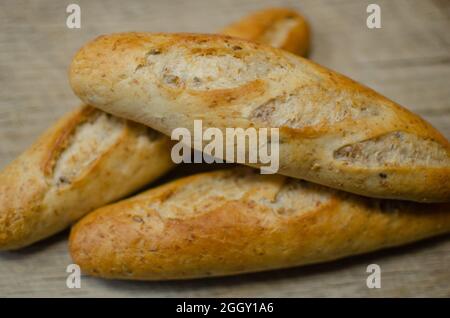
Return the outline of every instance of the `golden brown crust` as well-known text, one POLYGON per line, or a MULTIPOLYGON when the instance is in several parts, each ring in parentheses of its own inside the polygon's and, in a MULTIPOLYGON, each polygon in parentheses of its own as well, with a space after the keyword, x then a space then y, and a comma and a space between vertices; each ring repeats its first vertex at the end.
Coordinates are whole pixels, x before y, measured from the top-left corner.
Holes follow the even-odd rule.
POLYGON ((309 50, 310 40, 310 35, 309 26, 305 18, 296 11, 285 8, 269 8, 254 13, 245 17, 241 20, 226 27, 218 33, 270 45, 302 56, 306 56, 309 50))
POLYGON ((170 156, 171 143, 168 138, 141 125, 125 120, 117 119, 91 107, 84 106, 77 109, 61 119, 38 139, 36 143, 4 169, 0 175, 0 250, 16 249, 30 244, 60 231, 85 214, 94 209, 130 194, 161 175, 173 166, 170 156))
POLYGON ((429 202, 450 200, 450 144, 439 132, 421 118, 368 88, 310 61, 264 45, 219 35, 131 33, 104 35, 89 43, 77 53, 71 65, 70 80, 73 90, 82 100, 111 113, 143 123, 168 135, 177 127, 186 127, 192 131, 194 119, 204 119, 204 128, 211 127, 280 127, 280 173, 366 196, 429 202))
POLYGON ((52 147, 48 149, 47 155, 42 162, 41 167, 43 172, 46 177, 50 177, 57 159, 61 153, 68 145, 70 141, 72 135, 78 126, 82 124, 94 116, 98 115, 99 111, 92 107, 81 107, 74 112, 69 115, 65 121, 64 119, 64 125, 62 125, 56 130, 54 134, 49 134, 49 144, 52 147))
POLYGON ((450 204, 424 204, 409 202, 371 199, 332 190, 306 182, 277 175, 263 176, 247 168, 237 168, 196 175, 177 180, 115 204, 101 208, 85 217, 72 228, 69 244, 72 257, 85 273, 105 278, 147 280, 184 279, 252 272, 328 261, 352 255, 404 244, 450 231, 450 204))

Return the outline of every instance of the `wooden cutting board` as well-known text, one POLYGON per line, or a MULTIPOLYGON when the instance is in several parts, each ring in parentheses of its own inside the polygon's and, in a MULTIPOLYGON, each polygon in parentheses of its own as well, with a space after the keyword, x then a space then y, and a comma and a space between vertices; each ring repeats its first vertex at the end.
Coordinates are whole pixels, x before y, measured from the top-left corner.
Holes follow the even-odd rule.
MULTIPOLYGON (((299 9, 311 22, 313 34, 313 49, 311 59, 360 81, 421 115, 450 138, 450 2, 446 0, 379 0, 375 1, 347 0, 322 0, 280 1, 258 0, 132 1, 74 1, 81 6, 81 29, 67 29, 66 24, 66 1, 6 1, 0 2, 0 169, 21 152, 58 117, 80 103, 71 91, 67 79, 67 69, 74 52, 87 41, 100 34, 121 31, 171 31, 212 32, 252 11, 271 6, 287 6, 299 9), (382 29, 370 29, 366 27, 366 6, 374 2, 381 6, 382 29)), ((232 296, 247 297, 362 296, 375 297, 398 296, 450 296, 450 236, 445 236, 408 246, 351 258, 332 263, 235 277, 190 281, 157 283, 109 281, 82 276, 81 289, 67 289, 66 284, 66 268, 71 261, 67 251, 67 231, 53 238, 18 252, 0 253, 0 297, 23 296, 77 296, 94 297, 137 296, 152 297, 232 296), (369 289, 366 285, 366 267, 373 262, 381 267, 381 289, 369 289)))

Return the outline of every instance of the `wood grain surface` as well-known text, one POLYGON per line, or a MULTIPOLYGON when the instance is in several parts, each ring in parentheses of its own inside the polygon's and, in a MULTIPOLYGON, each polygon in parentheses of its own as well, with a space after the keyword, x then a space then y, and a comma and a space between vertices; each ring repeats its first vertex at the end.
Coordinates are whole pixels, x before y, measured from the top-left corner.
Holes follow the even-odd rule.
MULTIPOLYGON (((57 118, 80 103, 71 91, 67 77, 67 69, 73 55, 85 42, 100 34, 122 31, 161 31, 212 32, 252 11, 271 6, 286 6, 299 9, 309 20, 312 26, 313 47, 311 59, 360 81, 421 115, 450 138, 450 0, 311 0, 285 1, 254 0, 136 1, 74 1, 43 0, 33 1, 1 0, 0 8, 0 168, 2 168, 34 141, 36 137, 57 118), (369 3, 378 3, 382 11, 382 29, 368 29, 366 25, 366 8, 369 3), (66 24, 66 6, 70 3, 80 4, 82 22, 81 29, 67 29, 66 24)), ((55 297, 196 297, 306 297, 325 296, 385 297, 398 296, 450 296, 450 239, 449 235, 408 246, 351 258, 327 264, 224 278, 158 283, 109 281, 82 276, 81 289, 67 289, 66 284, 66 266, 71 263, 67 250, 67 231, 55 237, 20 251, 0 253, 0 297, 46 296, 55 297), (366 267, 373 263, 380 265, 382 273, 382 285, 380 289, 368 289, 366 285, 366 267)))

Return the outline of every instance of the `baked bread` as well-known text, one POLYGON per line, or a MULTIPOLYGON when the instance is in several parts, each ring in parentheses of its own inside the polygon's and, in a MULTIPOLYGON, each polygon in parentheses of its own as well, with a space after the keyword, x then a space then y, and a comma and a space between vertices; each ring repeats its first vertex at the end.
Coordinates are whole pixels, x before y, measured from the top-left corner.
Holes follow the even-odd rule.
POLYGON ((203 128, 216 127, 224 131, 226 127, 279 128, 280 142, 280 166, 279 173, 366 196, 429 202, 436 201, 450 201, 450 144, 439 132, 421 118, 368 88, 308 60, 271 47, 221 35, 130 33, 122 33, 98 37, 80 50, 72 61, 70 72, 70 80, 73 90, 83 101, 112 114, 140 122, 168 135, 177 127, 186 127, 193 133, 194 119, 203 120, 203 128))
MULTIPOLYGON (((0 173, 0 250, 20 248, 49 236, 65 228, 80 217, 94 209, 130 194, 166 172, 174 166, 170 157, 171 142, 169 138, 143 125, 124 120, 87 106, 83 106, 68 114, 54 125, 29 149, 0 173)), ((302 30, 304 23, 302 18, 292 10, 282 9, 269 9, 258 13, 258 17, 265 17, 265 31, 257 32, 262 27, 253 15, 241 20, 239 28, 231 27, 230 31, 236 36, 241 35, 250 40, 272 43, 298 54, 298 49, 307 47, 309 43, 303 43, 309 38, 302 30), (303 37, 293 37, 301 31, 303 37), (272 23, 277 25, 275 29, 270 28, 272 23)))
POLYGON ((426 204, 395 200, 381 200, 362 197, 334 190, 307 182, 278 175, 262 175, 248 168, 241 167, 190 176, 150 190, 134 197, 99 209, 80 220, 72 229, 69 242, 71 256, 86 274, 105 278, 147 280, 182 279, 219 276, 281 268, 328 261, 352 255, 404 244, 450 231, 450 203, 426 204))
POLYGON ((62 118, 39 138, 35 143, 2 171, 0 175, 0 250, 13 249, 23 247, 60 231, 88 212, 121 198, 137 190, 166 172, 174 165, 170 157, 171 141, 167 137, 145 126, 115 117, 91 107, 80 107, 62 118))
POLYGON ((309 26, 305 18, 295 11, 287 8, 270 8, 259 11, 247 16, 239 21, 228 26, 219 32, 221 34, 262 43, 294 53, 302 56, 306 56, 309 50, 310 42, 310 37, 309 26))

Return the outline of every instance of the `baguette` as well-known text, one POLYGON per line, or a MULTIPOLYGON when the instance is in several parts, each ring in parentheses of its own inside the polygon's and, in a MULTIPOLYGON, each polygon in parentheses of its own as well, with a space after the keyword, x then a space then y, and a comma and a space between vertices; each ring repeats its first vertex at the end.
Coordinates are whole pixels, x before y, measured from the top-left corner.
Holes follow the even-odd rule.
POLYGON ((83 215, 101 206, 121 198, 142 187, 150 181, 155 179, 170 169, 173 165, 170 156, 171 141, 161 134, 145 126, 118 118, 90 107, 79 108, 63 117, 47 131, 27 150, 2 171, 0 175, 0 250, 20 248, 61 231, 83 215))
POLYGON ((305 18, 296 12, 292 10, 284 8, 272 8, 259 11, 252 14, 235 23, 228 26, 220 31, 220 34, 226 35, 256 42, 262 43, 294 53, 301 56, 307 56, 310 44, 310 38, 309 26, 305 18))
POLYGON ((450 203, 427 204, 404 201, 371 199, 334 190, 307 182, 278 175, 260 175, 249 168, 239 167, 185 177, 115 204, 103 207, 86 216, 72 228, 69 242, 70 252, 74 262, 87 274, 104 278, 142 280, 185 279, 228 275, 282 268, 334 260, 348 256, 404 244, 450 231, 450 203))
MULTIPOLYGON (((29 149, 0 173, 0 250, 17 249, 28 245, 62 230, 79 218, 92 210, 128 195, 159 177, 174 166, 170 157, 171 142, 169 138, 142 125, 121 119, 88 106, 82 106, 64 117, 54 125, 29 149)), ((306 24, 301 16, 291 10, 281 9, 269 9, 258 13, 258 17, 265 17, 267 32, 252 32, 261 27, 252 15, 243 19, 238 31, 235 27, 230 29, 236 37, 241 34, 247 39, 263 42, 271 40, 273 45, 279 45, 298 54, 298 48, 308 47, 307 37, 292 37, 302 30, 306 24), (281 24, 284 19, 293 20, 297 23, 285 23, 273 31, 270 27, 271 22, 281 24), (272 37, 280 40, 273 44, 272 37)))
POLYGON ((279 158, 280 164, 279 173, 362 195, 381 198, 402 199, 427 202, 450 201, 450 144, 439 132, 421 118, 368 88, 310 61, 275 48, 221 35, 130 33, 121 33, 99 37, 82 48, 75 56, 70 68, 70 80, 73 90, 83 101, 112 114, 140 122, 168 135, 177 127, 187 127, 193 135, 194 119, 203 120, 203 128, 216 127, 225 132, 225 127, 279 128, 280 144, 279 158))

